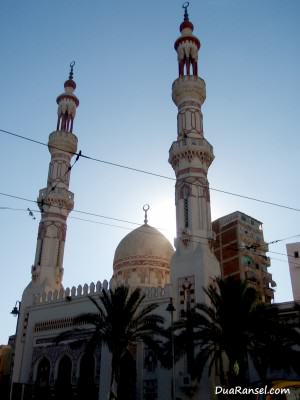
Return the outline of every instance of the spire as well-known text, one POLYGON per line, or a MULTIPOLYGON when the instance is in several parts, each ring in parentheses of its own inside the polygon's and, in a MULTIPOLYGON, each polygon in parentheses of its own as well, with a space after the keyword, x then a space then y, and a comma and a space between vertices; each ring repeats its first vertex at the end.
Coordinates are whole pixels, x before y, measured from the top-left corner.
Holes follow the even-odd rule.
POLYGON ((148 223, 147 212, 148 212, 150 208, 149 204, 145 204, 143 207, 143 210, 145 214, 144 219, 144 224, 147 225, 148 223))
POLYGON ((189 2, 185 2, 182 6, 184 10, 184 19, 180 26, 181 35, 176 41, 174 45, 176 51, 178 55, 179 73, 179 77, 188 76, 198 76, 198 52, 201 45, 199 39, 193 35, 194 25, 190 22, 189 17, 187 10, 189 6, 189 2), (191 66, 192 68, 192 75, 191 72, 191 66))
POLYGON ((189 21, 189 17, 188 14, 187 9, 189 6, 189 2, 185 2, 182 6, 182 9, 183 7, 185 11, 184 14, 184 21, 189 21))
POLYGON ((69 79, 65 81, 64 86, 65 90, 62 94, 58 96, 56 101, 58 105, 58 109, 57 114, 58 112, 57 130, 68 132, 72 133, 73 129, 73 123, 76 113, 76 109, 79 105, 79 101, 77 97, 73 93, 76 88, 76 84, 73 78, 74 73, 73 69, 75 65, 75 61, 70 63, 70 68, 69 79))
POLYGON ((73 61, 70 63, 70 67, 69 80, 73 80, 73 70, 75 63, 75 61, 73 61))

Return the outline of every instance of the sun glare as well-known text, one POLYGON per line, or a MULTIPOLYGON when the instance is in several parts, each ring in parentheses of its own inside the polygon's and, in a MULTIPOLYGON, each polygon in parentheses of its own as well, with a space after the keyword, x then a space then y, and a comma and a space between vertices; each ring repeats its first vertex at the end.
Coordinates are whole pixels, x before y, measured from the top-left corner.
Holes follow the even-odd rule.
POLYGON ((165 236, 166 236, 173 246, 176 230, 176 226, 175 207, 173 199, 162 198, 158 198, 151 202, 149 213, 148 211, 148 224, 156 228, 165 236))

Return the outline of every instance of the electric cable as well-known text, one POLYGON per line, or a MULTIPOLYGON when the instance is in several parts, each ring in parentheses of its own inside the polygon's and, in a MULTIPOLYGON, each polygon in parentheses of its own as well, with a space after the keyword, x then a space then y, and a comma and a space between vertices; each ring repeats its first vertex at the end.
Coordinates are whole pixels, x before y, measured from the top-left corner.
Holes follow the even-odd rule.
MULTIPOLYGON (((112 227, 118 228, 130 231, 133 228, 124 226, 106 223, 98 221, 76 217, 74 216, 69 216, 70 219, 78 220, 80 221, 112 227)), ((230 244, 224 247, 231 250, 238 251, 247 250, 245 251, 253 250, 256 252, 257 249, 263 245, 256 244, 248 246, 235 246, 230 244)), ((43 213, 37 209, 32 210, 28 209, 23 209, 10 207, 4 206, 6 207, 0 207, 0 210, 8 210, 23 211, 28 212, 29 210, 29 215, 32 216, 30 213, 31 212, 43 213)), ((127 220, 110 217, 102 216, 104 218, 132 224, 136 224, 142 227, 141 224, 127 220)), ((298 258, 293 255, 284 253, 274 252, 269 250, 265 253, 268 253, 282 255, 289 258, 298 258)), ((200 241, 187 238, 189 242, 197 244, 210 245, 201 241, 200 241)), ((268 257, 262 254, 254 253, 256 256, 261 257, 264 261, 268 258, 275 260, 275 257, 268 257)), ((196 236, 200 239, 207 240, 212 240, 212 237, 200 236, 196 236)), ((143 231, 147 234, 160 234, 158 233, 146 229, 143 231)), ((160 228, 152 227, 158 230, 162 230, 166 231, 166 228, 160 228)), ((292 264, 300 266, 300 262, 291 262, 292 264)), ((297 237, 298 235, 293 236, 288 237, 290 238, 297 237)), ((100 214, 94 214, 98 216, 100 214)), ((280 239, 278 240, 284 240, 280 239)))
MULTIPOLYGON (((257 198, 252 196, 249 196, 212 187, 198 183, 194 184, 196 183, 186 181, 187 184, 204 188, 208 188, 213 191, 248 200, 253 201, 264 204, 286 209, 293 211, 300 212, 300 208, 295 207, 257 198)), ((94 157, 83 154, 81 151, 77 153, 75 152, 68 152, 68 153, 100 163, 141 173, 160 178, 171 181, 176 181, 176 179, 168 176, 145 170, 133 167, 127 165, 104 160, 94 157)), ((54 146, 50 146, 43 142, 21 135, 2 129, 0 129, 0 133, 3 133, 31 142, 56 149, 60 151, 65 151, 58 147, 54 146)))

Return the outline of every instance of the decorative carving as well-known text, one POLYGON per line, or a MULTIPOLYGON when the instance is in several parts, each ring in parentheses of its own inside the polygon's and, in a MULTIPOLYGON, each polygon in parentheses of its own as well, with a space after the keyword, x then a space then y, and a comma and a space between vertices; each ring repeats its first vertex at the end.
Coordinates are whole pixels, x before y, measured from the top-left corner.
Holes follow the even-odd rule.
POLYGON ((185 247, 188 247, 191 242, 192 237, 189 233, 187 229, 184 229, 182 232, 181 236, 180 238, 182 242, 185 247))
POLYGON ((178 112, 177 121, 178 137, 187 137, 192 134, 196 135, 201 136, 203 135, 203 131, 202 114, 199 108, 187 107, 182 109, 178 112))
POLYGON ((179 301, 181 314, 186 312, 192 308, 194 306, 195 302, 195 280, 194 276, 189 276, 182 278, 178 279, 178 287, 179 301))
POLYGON ((141 266, 150 266, 166 268, 170 268, 169 264, 169 260, 167 259, 156 256, 130 256, 117 261, 113 266, 114 270, 118 270, 118 269, 126 267, 141 266))
POLYGON ((189 184, 184 181, 182 182, 180 182, 177 187, 178 187, 179 191, 179 199, 182 199, 190 197, 192 192, 191 187, 189 184))

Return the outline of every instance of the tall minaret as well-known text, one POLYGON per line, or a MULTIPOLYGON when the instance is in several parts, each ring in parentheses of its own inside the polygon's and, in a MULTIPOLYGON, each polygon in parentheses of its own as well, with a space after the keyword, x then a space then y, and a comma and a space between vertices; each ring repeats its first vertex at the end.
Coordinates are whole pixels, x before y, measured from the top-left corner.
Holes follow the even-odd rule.
POLYGON ((194 25, 190 22, 187 10, 188 3, 185 3, 184 21, 180 25, 181 36, 177 39, 174 46, 178 56, 179 76, 174 82, 172 88, 172 99, 178 108, 177 123, 177 139, 172 145, 169 152, 169 162, 172 166, 176 175, 175 197, 177 230, 175 242, 176 251, 173 257, 171 265, 171 274, 174 293, 177 303, 177 309, 179 313, 196 302, 204 301, 203 287, 207 287, 211 280, 220 274, 220 268, 212 249, 213 234, 211 220, 209 185, 207 178, 208 169, 214 158, 212 145, 204 138, 203 127, 203 118, 201 107, 206 97, 206 88, 204 80, 198 76, 198 52, 200 48, 200 41, 193 33, 194 25))
POLYGON ((79 101, 73 92, 77 86, 73 79, 73 69, 75 62, 70 64, 71 68, 69 78, 64 84, 64 92, 57 97, 58 111, 57 129, 49 135, 48 147, 51 157, 48 176, 47 187, 40 190, 38 198, 38 203, 41 213, 41 220, 39 226, 35 259, 32 269, 32 280, 25 289, 23 293, 18 319, 12 382, 26 382, 30 370, 29 365, 32 355, 32 331, 27 329, 31 315, 29 311, 34 302, 34 296, 43 292, 59 290, 62 288, 63 258, 66 234, 66 220, 74 205, 74 195, 69 190, 69 186, 72 157, 77 150, 77 138, 73 133, 73 123, 79 101))
POLYGON ((73 79, 73 69, 74 63, 71 63, 71 68, 69 78, 64 85, 65 91, 57 97, 58 113, 57 129, 49 137, 48 146, 51 157, 49 168, 47 186, 39 191, 38 204, 41 211, 41 219, 39 227, 35 259, 32 269, 32 285, 40 288, 44 290, 57 290, 61 289, 63 270, 63 258, 66 234, 66 221, 69 214, 72 210, 74 206, 73 193, 69 191, 69 187, 71 164, 71 160, 74 154, 77 150, 77 137, 72 133, 74 120, 79 101, 73 92, 76 88, 76 84, 73 79))

